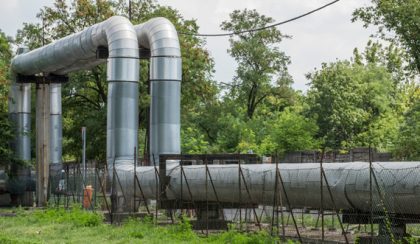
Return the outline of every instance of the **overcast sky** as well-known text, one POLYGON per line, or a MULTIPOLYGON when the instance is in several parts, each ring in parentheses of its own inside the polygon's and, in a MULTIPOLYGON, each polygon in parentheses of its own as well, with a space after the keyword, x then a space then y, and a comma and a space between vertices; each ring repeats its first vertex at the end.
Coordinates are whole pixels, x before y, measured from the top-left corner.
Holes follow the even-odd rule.
MULTIPOLYGON (((292 39, 285 40, 279 45, 281 50, 291 57, 292 64, 288 67, 294 79, 294 88, 305 91, 308 87, 305 74, 321 66, 321 62, 329 62, 338 59, 346 59, 351 57, 354 47, 363 48, 374 31, 373 29, 364 29, 360 22, 351 23, 351 15, 354 9, 358 7, 369 5, 369 0, 341 0, 341 1, 316 13, 298 20, 278 27, 283 33, 292 36, 292 39)), ((207 0, 158 0, 159 4, 172 6, 180 11, 181 15, 188 19, 196 19, 200 28, 200 33, 220 33, 220 23, 229 18, 229 13, 236 9, 255 9, 260 13, 272 17, 278 22, 296 16, 330 2, 331 0, 207 0)), ((14 36, 24 22, 37 22, 36 15, 42 6, 51 5, 54 0, 0 0, 0 27, 8 36, 14 36)), ((235 62, 225 51, 229 48, 228 37, 207 37, 207 47, 215 61, 215 80, 221 82, 230 82, 235 73, 235 62)))

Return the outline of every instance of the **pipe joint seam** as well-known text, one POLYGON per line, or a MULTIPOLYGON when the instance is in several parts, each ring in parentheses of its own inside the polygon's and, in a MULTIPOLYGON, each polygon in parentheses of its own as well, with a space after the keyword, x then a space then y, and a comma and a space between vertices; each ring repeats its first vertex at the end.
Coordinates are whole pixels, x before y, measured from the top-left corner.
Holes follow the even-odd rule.
POLYGON ((139 57, 124 56, 111 56, 107 58, 110 59, 136 59, 136 60, 141 58, 139 57))
POLYGON ((157 82, 182 82, 182 80, 180 79, 149 79, 150 81, 157 82))
POLYGON ((152 58, 177 58, 182 59, 182 58, 181 56, 171 55, 156 55, 149 57, 152 58))

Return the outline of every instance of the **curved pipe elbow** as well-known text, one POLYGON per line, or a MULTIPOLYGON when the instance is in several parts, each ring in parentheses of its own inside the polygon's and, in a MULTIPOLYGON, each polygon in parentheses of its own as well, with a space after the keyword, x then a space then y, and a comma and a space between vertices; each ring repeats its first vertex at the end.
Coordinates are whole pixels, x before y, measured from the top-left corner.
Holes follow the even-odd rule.
POLYGON ((167 19, 162 17, 157 17, 159 18, 154 18, 142 24, 138 25, 134 27, 136 31, 140 47, 150 49, 151 55, 152 57, 161 56, 167 56, 180 57, 181 55, 178 35, 174 25, 167 19))
POLYGON ((180 45, 177 32, 173 24, 165 18, 159 17, 150 20, 142 24, 135 26, 139 43, 139 46, 150 50, 151 57, 150 70, 151 92, 150 119, 150 145, 151 161, 158 159, 160 154, 177 154, 181 152, 180 143, 180 107, 182 68, 180 45))

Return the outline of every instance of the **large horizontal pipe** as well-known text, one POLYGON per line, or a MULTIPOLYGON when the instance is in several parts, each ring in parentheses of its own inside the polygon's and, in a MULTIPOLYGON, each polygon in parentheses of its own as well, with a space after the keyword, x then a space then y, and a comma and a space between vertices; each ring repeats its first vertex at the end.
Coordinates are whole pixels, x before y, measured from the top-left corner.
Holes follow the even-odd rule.
MULTIPOLYGON (((241 190, 239 191, 239 170, 238 165, 208 165, 209 170, 219 201, 226 203, 248 203, 272 205, 274 196, 276 170, 276 166, 272 164, 251 164, 241 166, 245 180, 241 179, 241 190), (248 187, 250 194, 249 196, 245 187, 248 187)), ((373 176, 372 184, 375 209, 381 211, 381 198, 384 202, 384 206, 389 213, 412 214, 420 214, 420 179, 417 174, 420 170, 420 162, 376 162, 371 165, 380 189, 379 193, 373 176)), ((323 168, 337 209, 349 210, 370 211, 370 174, 369 163, 363 162, 353 162, 351 163, 324 163, 323 168)), ((279 164, 279 170, 284 184, 284 188, 290 201, 291 208, 312 208, 317 209, 321 208, 320 173, 320 164, 314 163, 306 163, 304 164, 279 164)), ((184 166, 185 175, 194 201, 206 201, 206 175, 205 166, 201 165, 184 166)), ((170 178, 166 191, 166 195, 169 200, 181 199, 189 200, 190 196, 185 180, 181 175, 180 165, 167 169, 167 174, 170 178)), ((137 172, 143 192, 147 199, 156 199, 156 175, 154 167, 139 167, 137 172)), ((132 167, 124 166, 116 168, 120 179, 132 179, 134 172, 132 167)), ((324 209, 334 209, 326 184, 324 180, 323 194, 324 201, 323 205, 324 209)), ((216 196, 211 186, 210 177, 207 177, 208 195, 208 201, 217 201, 216 196)), ((282 196, 283 206, 287 206, 280 182, 278 194, 282 196)), ((122 187, 127 191, 132 191, 133 186, 126 185, 122 187)), ((127 184, 128 182, 123 181, 122 184, 127 184)))

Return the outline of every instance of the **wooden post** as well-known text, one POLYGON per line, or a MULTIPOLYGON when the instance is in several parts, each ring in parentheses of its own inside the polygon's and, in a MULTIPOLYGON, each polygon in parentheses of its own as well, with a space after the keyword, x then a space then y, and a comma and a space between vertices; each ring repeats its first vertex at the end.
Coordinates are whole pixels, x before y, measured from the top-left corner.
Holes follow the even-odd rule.
POLYGON ((46 206, 47 202, 48 190, 49 168, 50 155, 49 144, 49 139, 50 103, 49 84, 42 83, 44 84, 37 84, 36 89, 36 161, 37 177, 36 184, 37 206, 41 207, 46 206))

